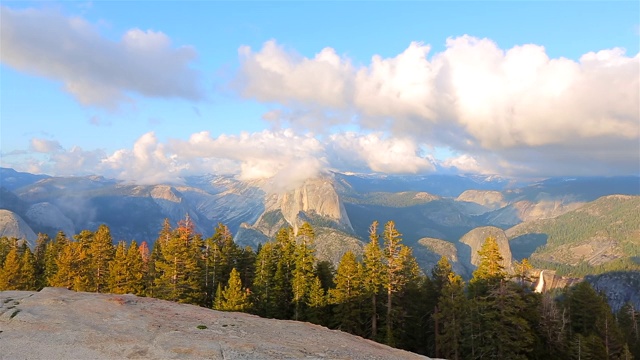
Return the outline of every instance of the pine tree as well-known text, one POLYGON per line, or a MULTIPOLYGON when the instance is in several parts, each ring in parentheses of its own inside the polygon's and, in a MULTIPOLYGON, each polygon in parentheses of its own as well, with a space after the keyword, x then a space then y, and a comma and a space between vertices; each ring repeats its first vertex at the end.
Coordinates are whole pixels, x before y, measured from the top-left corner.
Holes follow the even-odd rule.
POLYGON ((466 321, 466 317, 467 301, 464 292, 464 284, 461 277, 452 272, 448 272, 446 282, 442 283, 440 293, 437 310, 434 314, 435 322, 440 325, 437 328, 436 339, 437 347, 436 357, 443 357, 448 359, 457 360, 461 359, 463 355, 462 345, 463 335, 463 331, 466 321))
POLYGON ((407 277, 407 255, 411 255, 401 243, 402 239, 393 221, 390 221, 385 224, 383 232, 383 255, 386 267, 386 271, 384 279, 384 286, 387 296, 385 330, 385 343, 389 345, 394 346, 396 342, 393 332, 393 295, 403 289, 409 280, 407 277))
POLYGON ((69 244, 69 240, 63 232, 59 231, 54 239, 46 246, 45 253, 44 266, 45 264, 44 272, 44 276, 46 285, 50 286, 54 286, 54 278, 58 270, 57 264, 58 258, 61 254, 62 250, 69 244))
POLYGON ((40 233, 39 232, 34 251, 34 255, 36 276, 36 289, 41 289, 46 286, 46 255, 47 247, 51 245, 51 240, 47 234, 40 233))
POLYGON ((126 259, 128 274, 127 283, 128 281, 127 289, 127 293, 141 296, 145 294, 146 280, 146 268, 144 256, 146 245, 139 247, 138 246, 135 240, 133 240, 127 250, 126 259))
POLYGON ((332 262, 324 260, 316 262, 315 273, 317 277, 318 277, 325 292, 328 292, 329 289, 335 287, 334 279, 335 273, 335 268, 332 262))
POLYGON ((255 268, 255 274, 253 279, 252 294, 252 301, 255 313, 263 317, 274 318, 276 311, 276 293, 274 288, 278 254, 277 253, 275 242, 267 242, 260 248, 256 257, 255 268))
POLYGON ((342 257, 337 269, 335 280, 336 288, 330 290, 331 303, 335 304, 335 322, 338 329, 355 334, 360 335, 364 332, 361 325, 361 302, 364 294, 362 270, 361 264, 358 263, 355 256, 352 251, 347 251, 342 257))
POLYGON ((215 309, 225 311, 247 311, 250 306, 249 298, 246 290, 242 286, 241 280, 239 274, 235 268, 232 268, 227 286, 222 291, 220 305, 215 309))
POLYGON ((632 355, 635 359, 640 359, 640 311, 637 310, 631 302, 627 302, 618 312, 617 315, 619 326, 628 346, 628 353, 632 355))
POLYGON ((50 286, 59 287, 63 287, 76 290, 76 284, 77 280, 80 276, 80 268, 79 254, 82 250, 80 245, 76 242, 67 242, 62 244, 63 246, 60 250, 55 259, 55 265, 56 271, 49 280, 50 286))
POLYGON ((293 288, 292 283, 293 272, 295 265, 295 259, 294 255, 295 249, 295 239, 292 227, 283 227, 276 235, 276 245, 277 255, 276 270, 274 276, 273 287, 275 303, 276 304, 274 317, 280 319, 291 319, 294 315, 292 310, 295 308, 292 306, 293 298, 293 288))
POLYGON ((194 225, 188 216, 180 222, 178 228, 170 234, 168 240, 162 230, 160 247, 161 253, 154 262, 155 279, 154 284, 154 296, 163 299, 192 304, 202 304, 204 300, 203 295, 201 263, 199 261, 200 254, 199 244, 194 232, 194 225))
POLYGON ((490 288, 494 287, 506 278, 506 273, 502 264, 503 258, 498 247, 497 240, 493 237, 488 237, 483 244, 478 252, 480 259, 479 265, 473 273, 473 276, 469 283, 470 287, 470 290, 474 296, 483 296, 490 288))
POLYGON ((9 252, 12 248, 12 247, 16 246, 17 240, 18 239, 10 239, 6 236, 2 236, 1 238, 0 236, 0 265, 4 264, 4 262, 9 252))
POLYGON ((21 257, 20 264, 20 279, 19 286, 20 290, 25 290, 29 291, 37 289, 37 274, 35 257, 28 246, 25 246, 21 257))
POLYGON ((8 252, 4 260, 3 268, 0 271, 0 291, 7 290, 20 290, 21 282, 21 261, 17 246, 13 246, 8 252))
POLYGON ((440 348, 442 342, 439 338, 441 333, 441 325, 440 327, 442 316, 439 314, 443 311, 447 311, 447 309, 441 309, 441 297, 446 286, 450 286, 450 284, 454 275, 451 265, 446 257, 442 256, 436 265, 432 268, 431 275, 431 282, 427 302, 434 307, 431 311, 433 321, 434 351, 436 357, 441 357, 442 355, 440 348))
POLYGON ((210 299, 216 296, 215 291, 219 283, 223 285, 227 283, 230 275, 231 270, 235 267, 242 273, 245 273, 251 269, 243 269, 238 265, 243 251, 234 243, 232 234, 229 228, 222 223, 218 223, 213 235, 204 241, 204 259, 203 263, 204 279, 204 287, 206 295, 206 302, 210 302, 210 299))
POLYGON ((559 307, 554 297, 548 291, 541 295, 538 314, 538 323, 537 330, 542 342, 542 348, 540 351, 542 358, 559 359, 567 358, 566 352, 566 348, 568 336, 568 328, 569 319, 566 312, 559 307))
POLYGON ((295 262, 292 274, 292 287, 293 303, 295 307, 294 315, 294 319, 298 320, 302 317, 302 313, 307 302, 310 289, 314 280, 314 264, 315 262, 314 251, 312 247, 315 235, 309 223, 305 222, 299 230, 297 237, 300 241, 295 245, 293 257, 295 262))
POLYGON ((383 255, 379 245, 378 222, 374 220, 369 229, 369 243, 364 248, 363 260, 364 282, 364 287, 367 294, 371 300, 370 317, 370 332, 369 337, 374 340, 377 339, 378 320, 377 303, 377 298, 381 292, 384 281, 385 271, 383 261, 383 255))
POLYGON ((74 237, 76 241, 72 243, 73 245, 73 251, 75 258, 71 261, 73 264, 73 274, 72 272, 73 284, 72 289, 76 291, 93 292, 96 290, 96 280, 92 265, 91 245, 94 239, 94 233, 88 230, 83 230, 74 237))
POLYGON ((308 307, 306 319, 310 322, 317 324, 325 325, 327 316, 326 311, 327 300, 326 293, 322 286, 320 279, 316 276, 313 281, 309 290, 309 293, 307 297, 306 303, 308 307))
POLYGON ((104 292, 108 290, 109 264, 114 256, 114 250, 113 243, 109 228, 104 224, 102 224, 93 235, 88 250, 88 254, 90 258, 90 267, 92 282, 94 287, 93 291, 98 292, 104 292))
POLYGON ((128 281, 127 260, 126 243, 122 241, 117 244, 114 257, 110 264, 110 268, 108 280, 109 290, 111 293, 120 294, 126 294, 128 291, 127 285, 128 281))
POLYGON ((533 267, 526 257, 520 261, 514 261, 514 270, 515 274, 514 275, 516 279, 518 279, 519 283, 524 286, 525 281, 530 281, 530 272, 533 267))

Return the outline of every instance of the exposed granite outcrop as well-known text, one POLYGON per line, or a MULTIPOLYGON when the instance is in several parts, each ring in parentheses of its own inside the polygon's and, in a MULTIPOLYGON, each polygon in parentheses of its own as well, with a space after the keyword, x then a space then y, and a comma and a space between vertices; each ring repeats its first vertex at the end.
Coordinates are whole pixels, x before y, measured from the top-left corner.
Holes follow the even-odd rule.
POLYGON ((234 360, 242 359, 428 359, 422 356, 393 348, 349 334, 302 322, 266 319, 248 314, 216 311, 195 306, 129 295, 100 294, 76 292, 61 288, 46 288, 39 292, 15 291, 0 292, 0 359, 126 359, 185 359, 189 358, 234 360))

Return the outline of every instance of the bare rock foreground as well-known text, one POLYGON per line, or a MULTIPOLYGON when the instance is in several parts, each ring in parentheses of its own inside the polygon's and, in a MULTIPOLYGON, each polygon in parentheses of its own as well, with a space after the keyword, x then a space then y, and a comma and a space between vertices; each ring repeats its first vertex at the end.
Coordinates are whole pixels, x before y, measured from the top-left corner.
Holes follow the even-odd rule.
POLYGON ((46 288, 39 292, 19 291, 0 291, 0 359, 164 359, 187 358, 210 359, 386 359, 428 359, 412 353, 396 349, 345 333, 302 322, 267 319, 247 314, 215 311, 195 306, 130 295, 99 294, 75 292, 60 288, 46 288))

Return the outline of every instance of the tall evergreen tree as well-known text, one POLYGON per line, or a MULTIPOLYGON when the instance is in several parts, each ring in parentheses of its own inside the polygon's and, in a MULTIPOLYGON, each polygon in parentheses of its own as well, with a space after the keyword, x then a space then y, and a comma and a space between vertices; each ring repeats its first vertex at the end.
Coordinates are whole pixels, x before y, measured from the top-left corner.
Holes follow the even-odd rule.
POLYGON ((208 303, 214 296, 219 282, 222 288, 227 284, 232 268, 236 268, 241 274, 245 275, 250 269, 244 269, 239 266, 242 254, 242 250, 235 243, 230 229, 222 223, 218 223, 212 236, 204 241, 204 261, 203 261, 205 289, 206 297, 208 303))
POLYGON ((294 306, 292 306, 293 298, 293 288, 292 284, 293 272, 295 265, 295 259, 294 255, 295 249, 295 239, 292 227, 283 227, 276 235, 277 262, 273 285, 274 297, 276 304, 275 308, 276 312, 274 317, 281 319, 292 319, 294 306))
POLYGON ((8 252, 4 260, 4 263, 0 272, 0 290, 20 290, 21 282, 21 261, 17 246, 13 246, 8 252))
POLYGON ((54 239, 46 246, 45 253, 44 266, 45 264, 44 273, 45 283, 49 286, 53 286, 53 280, 58 270, 57 263, 58 259, 61 254, 62 250, 69 244, 69 240, 63 231, 59 231, 54 239))
POLYGON ((362 268, 353 252, 347 251, 342 257, 337 269, 335 280, 336 287, 330 290, 331 303, 335 304, 335 324, 338 329, 358 335, 363 335, 364 331, 361 321, 361 304, 364 294, 362 268))
POLYGON ((90 258, 90 267, 93 286, 95 287, 93 291, 98 292, 104 292, 108 290, 109 264, 112 260, 115 253, 113 245, 113 241, 108 226, 104 224, 101 224, 93 236, 88 249, 88 253, 90 258))
POLYGON ((293 257, 295 262, 292 273, 292 287, 293 303, 295 308, 294 313, 294 319, 298 320, 302 318, 305 307, 308 300, 309 293, 315 277, 314 270, 315 257, 313 248, 314 234, 313 230, 309 223, 305 222, 298 231, 297 237, 298 241, 295 245, 293 257))
POLYGON ((383 255, 385 266, 384 286, 387 297, 385 327, 385 341, 388 345, 395 346, 396 340, 393 331, 393 313, 394 309, 393 304, 393 295, 403 290, 406 285, 410 280, 409 276, 416 275, 415 260, 410 261, 411 253, 409 249, 401 243, 402 239, 402 234, 397 230, 393 221, 385 223, 383 234, 383 255))
POLYGON ((27 247, 25 243, 20 262, 20 279, 19 288, 22 290, 28 290, 26 291, 36 290, 38 282, 35 257, 28 246, 27 247))
POLYGON ((385 279, 385 270, 383 262, 383 255, 379 245, 378 222, 374 221, 369 228, 369 243, 364 247, 363 256, 364 288, 371 301, 371 306, 369 311, 370 317, 369 316, 370 328, 369 337, 375 340, 378 336, 378 303, 377 299, 382 290, 382 286, 385 279))
POLYGON ((631 302, 627 302, 618 312, 617 315, 619 326, 628 346, 629 354, 635 358, 640 360, 640 311, 637 310, 631 302))
POLYGON ((75 257, 71 262, 73 263, 73 273, 72 273, 74 284, 72 289, 76 291, 91 292, 96 291, 96 280, 92 265, 91 246, 93 242, 95 234, 92 231, 84 230, 75 235, 73 244, 73 253, 75 257))
POLYGON ((220 305, 215 309, 225 311, 244 311, 248 310, 250 306, 249 297, 246 290, 242 286, 241 280, 238 271, 234 268, 232 268, 227 286, 222 291, 220 305))
POLYGON ((46 255, 47 247, 50 245, 51 241, 50 237, 47 234, 39 233, 34 250, 34 254, 36 277, 36 289, 41 289, 46 286, 46 277, 45 273, 46 269, 46 255))
POLYGON ((154 296, 163 299, 192 304, 199 304, 203 303, 202 273, 199 260, 200 254, 199 246, 194 246, 194 242, 198 242, 194 229, 194 225, 188 216, 180 222, 178 227, 170 236, 168 240, 164 239, 160 243, 161 255, 154 261, 156 276, 154 283, 154 296))
POLYGON ((108 277, 109 292, 117 294, 126 294, 128 289, 126 287, 128 280, 127 266, 126 249, 127 247, 125 241, 120 241, 116 247, 116 249, 114 257, 110 264, 109 279, 108 277))
POLYGON ((277 253, 275 242, 266 242, 260 249, 256 257, 255 268, 255 274, 253 280, 252 295, 255 313, 261 316, 271 318, 275 317, 276 311, 276 293, 274 288, 278 254, 277 253))
POLYGON ((306 299, 306 303, 308 308, 306 315, 306 319, 310 322, 323 325, 328 325, 327 320, 328 315, 326 310, 327 300, 326 293, 319 278, 315 276, 310 288, 309 293, 306 299))
POLYGON ((446 282, 442 283, 440 293, 437 310, 434 314, 435 322, 440 325, 436 327, 437 331, 436 336, 437 350, 435 356, 455 360, 463 359, 463 331, 466 321, 467 300, 464 293, 464 284, 462 278, 453 272, 448 272, 446 282))
POLYGON ((487 237, 478 253, 480 260, 479 265, 473 273, 473 276, 469 283, 470 287, 470 290, 474 296, 484 296, 491 288, 496 286, 506 278, 506 273, 502 264, 503 258, 500 252, 497 240, 493 237, 487 237))
POLYGON ((449 309, 442 309, 441 298, 444 288, 450 285, 453 280, 456 280, 451 265, 446 257, 442 256, 436 265, 432 268, 431 275, 431 282, 427 301, 429 305, 434 306, 431 311, 433 322, 433 327, 429 327, 429 330, 433 332, 434 351, 435 357, 441 357, 442 353, 440 349, 442 342, 439 338, 442 332, 440 324, 444 317, 440 313, 443 311, 447 311, 449 309))

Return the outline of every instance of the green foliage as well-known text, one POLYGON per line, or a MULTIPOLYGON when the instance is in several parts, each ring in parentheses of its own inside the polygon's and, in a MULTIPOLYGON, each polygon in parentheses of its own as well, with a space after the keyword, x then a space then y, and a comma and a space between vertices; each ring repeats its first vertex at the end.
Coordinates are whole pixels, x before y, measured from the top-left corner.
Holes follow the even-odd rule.
POLYGON ((362 267, 352 252, 348 251, 343 256, 338 266, 335 279, 336 287, 330 290, 330 294, 331 302, 335 305, 334 316, 334 325, 341 330, 359 335, 363 335, 361 316, 361 304, 363 300, 364 291, 363 284, 364 281, 362 267))
POLYGON ((242 287, 242 283, 238 271, 234 268, 232 268, 227 286, 222 290, 221 295, 217 303, 215 309, 223 311, 247 311, 250 307, 249 297, 246 290, 242 287))
POLYGON ((494 285, 503 281, 506 277, 506 273, 502 264, 503 259, 496 239, 492 237, 488 237, 483 244, 481 248, 478 252, 480 259, 479 265, 473 273, 473 277, 470 281, 470 287, 474 295, 485 295, 488 290, 494 285))
POLYGON ((154 262, 155 279, 153 292, 154 296, 163 299, 192 304, 204 304, 204 299, 202 285, 201 248, 201 239, 193 230, 194 226, 188 217, 179 224, 178 228, 167 234, 164 228, 157 241, 161 242, 160 253, 154 262))
POLYGON ((515 275, 509 279, 500 264, 502 260, 494 239, 487 239, 480 252, 480 263, 466 291, 462 278, 454 272, 446 257, 441 258, 428 277, 422 274, 409 248, 402 244, 402 236, 391 221, 384 225, 380 242, 377 221, 372 224, 361 261, 351 252, 344 253, 336 270, 331 263, 316 261, 313 244, 315 231, 305 223, 295 236, 289 227, 282 228, 271 241, 263 245, 256 254, 249 248, 241 249, 235 244, 228 228, 219 223, 212 238, 202 240, 188 217, 173 230, 166 220, 150 255, 148 246, 122 242, 113 248, 107 226, 102 225, 96 232, 83 230, 71 241, 61 232, 53 240, 41 235, 34 250, 14 239, 0 238, 0 289, 30 290, 46 285, 61 286, 80 291, 107 291, 152 296, 187 303, 209 306, 222 310, 251 312, 267 317, 304 320, 345 331, 433 357, 456 359, 628 359, 640 356, 640 317, 637 309, 628 303, 614 316, 605 298, 585 282, 565 291, 557 300, 549 294, 534 294, 525 284, 530 266, 525 259, 515 264, 515 275))
MULTIPOLYGON (((448 272, 444 271, 437 271, 442 275, 446 272, 446 279, 441 279, 440 288, 437 308, 433 315, 434 320, 436 324, 435 329, 435 356, 455 360, 461 359, 463 354, 463 331, 464 327, 467 322, 467 300, 464 293, 464 284, 462 278, 451 271, 448 272)), ((438 263, 442 269, 446 269, 446 265, 438 263)))
POLYGON ((619 270, 624 271, 640 271, 640 242, 637 241, 640 227, 640 196, 623 196, 614 195, 602 197, 577 209, 552 219, 539 220, 516 227, 513 237, 517 237, 525 234, 547 234, 547 243, 535 251, 530 260, 534 266, 556 270, 560 275, 581 276, 619 270), (611 241, 607 249, 612 255, 608 259, 593 261, 586 259, 578 263, 574 249, 580 245, 593 246, 605 243, 611 241))

